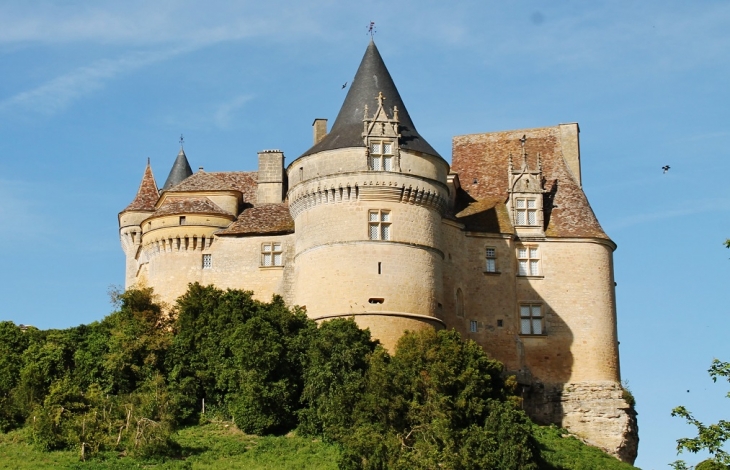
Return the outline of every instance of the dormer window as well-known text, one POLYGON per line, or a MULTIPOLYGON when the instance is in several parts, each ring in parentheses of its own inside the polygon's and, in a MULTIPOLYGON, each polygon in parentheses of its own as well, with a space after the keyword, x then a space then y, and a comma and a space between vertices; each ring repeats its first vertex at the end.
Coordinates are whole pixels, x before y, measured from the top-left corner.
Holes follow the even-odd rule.
POLYGON ((393 143, 389 141, 371 141, 370 146, 370 152, 368 162, 369 170, 374 171, 392 171, 393 165, 393 143))
POLYGON ((516 198, 515 205, 515 215, 516 225, 523 225, 534 226, 538 225, 537 220, 537 200, 534 198, 516 198))

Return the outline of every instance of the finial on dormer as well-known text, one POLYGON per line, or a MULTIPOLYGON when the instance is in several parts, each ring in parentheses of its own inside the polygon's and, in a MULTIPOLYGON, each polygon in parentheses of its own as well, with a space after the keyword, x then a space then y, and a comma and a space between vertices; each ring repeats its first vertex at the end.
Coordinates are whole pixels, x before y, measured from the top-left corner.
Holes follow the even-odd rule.
POLYGON ((528 169, 528 165, 527 158, 527 154, 525 149, 526 135, 522 135, 524 136, 520 139, 522 149, 522 153, 523 161, 522 167, 523 171, 528 169))
POLYGON ((366 103, 364 106, 364 116, 363 120, 368 120, 368 106, 366 103))
POLYGON ((513 172, 513 157, 511 152, 509 153, 508 162, 508 170, 510 174, 513 172))
POLYGON ((393 120, 397 122, 399 120, 398 117, 398 110, 397 106, 394 106, 393 109, 393 120))
POLYGON ((370 21, 368 28, 368 34, 370 34, 372 42, 374 35, 377 31, 376 30, 375 23, 374 21, 370 21))
POLYGON ((378 99, 379 106, 381 106, 382 107, 384 99, 385 101, 386 99, 384 95, 383 95, 382 91, 379 91, 377 99, 378 99))
POLYGON ((541 152, 538 152, 537 155, 537 164, 538 170, 541 174, 542 172, 542 167, 541 156, 541 152))

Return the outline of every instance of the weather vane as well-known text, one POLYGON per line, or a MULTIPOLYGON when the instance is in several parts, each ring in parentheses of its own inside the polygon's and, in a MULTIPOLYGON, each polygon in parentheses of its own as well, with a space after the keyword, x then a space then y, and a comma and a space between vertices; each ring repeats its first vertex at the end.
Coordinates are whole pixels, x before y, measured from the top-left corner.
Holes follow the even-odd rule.
POLYGON ((373 37, 376 32, 375 23, 374 21, 370 21, 368 28, 368 32, 371 36, 371 38, 373 37))
POLYGON ((183 134, 181 134, 180 137, 179 142, 182 150, 183 147, 184 141, 184 139, 183 134))

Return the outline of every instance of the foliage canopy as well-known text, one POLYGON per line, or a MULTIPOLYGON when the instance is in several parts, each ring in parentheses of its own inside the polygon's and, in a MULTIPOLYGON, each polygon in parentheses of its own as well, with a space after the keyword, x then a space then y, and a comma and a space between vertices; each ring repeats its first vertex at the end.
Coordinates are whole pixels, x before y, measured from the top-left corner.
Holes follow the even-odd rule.
POLYGON ((544 468, 532 424, 518 406, 513 378, 505 378, 502 364, 489 358, 475 342, 462 340, 456 332, 427 330, 403 335, 392 355, 351 319, 330 320, 318 326, 299 308, 288 309, 280 296, 269 302, 254 300, 252 292, 192 284, 167 316, 150 289, 133 289, 113 294, 118 309, 101 321, 65 330, 22 329, 9 322, 0 323, 0 432, 22 427, 38 450, 75 450, 84 459, 112 451, 141 458, 182 454, 174 437, 180 428, 208 422, 232 422, 247 435, 282 435, 292 431, 337 446, 342 469, 529 469, 544 468))

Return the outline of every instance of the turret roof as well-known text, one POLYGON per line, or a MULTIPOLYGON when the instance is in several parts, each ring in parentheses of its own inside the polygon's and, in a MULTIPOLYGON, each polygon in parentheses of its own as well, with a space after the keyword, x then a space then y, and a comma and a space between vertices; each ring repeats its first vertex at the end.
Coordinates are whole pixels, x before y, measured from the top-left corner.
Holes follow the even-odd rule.
POLYGON ((431 155, 440 156, 417 131, 375 44, 372 40, 367 48, 348 93, 330 132, 318 143, 305 152, 302 156, 308 155, 323 151, 351 147, 365 147, 362 135, 363 129, 364 107, 368 107, 369 113, 374 113, 378 108, 378 102, 377 97, 381 91, 385 98, 384 108, 388 111, 388 115, 392 117, 394 105, 398 108, 400 140, 400 148, 426 153, 431 155))
POLYGON ((193 172, 186 157, 185 153, 182 146, 172 167, 165 183, 162 189, 164 191, 178 184, 193 174, 193 172))
POLYGON ((137 193, 134 199, 122 212, 133 211, 149 211, 151 212, 155 210, 155 205, 159 198, 159 194, 149 161, 148 161, 137 193))

